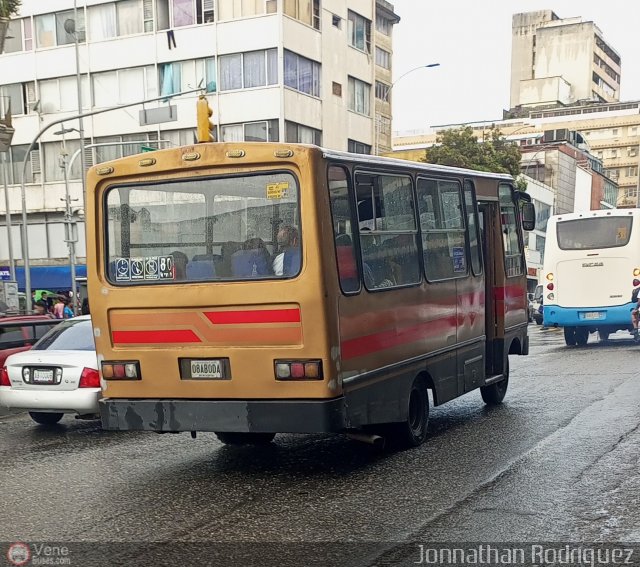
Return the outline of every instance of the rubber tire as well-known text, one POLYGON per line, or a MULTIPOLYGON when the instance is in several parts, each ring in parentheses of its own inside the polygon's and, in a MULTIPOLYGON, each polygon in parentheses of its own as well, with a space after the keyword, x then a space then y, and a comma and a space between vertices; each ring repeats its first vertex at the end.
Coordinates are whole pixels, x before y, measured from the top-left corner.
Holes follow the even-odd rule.
POLYGON ((505 360, 505 378, 499 382, 486 386, 482 386, 480 389, 482 398, 485 403, 492 406, 501 404, 506 395, 509 382, 509 366, 508 355, 505 360))
POLYGON ((46 425, 51 426, 57 424, 62 418, 64 414, 62 413, 33 412, 28 412, 33 421, 41 425, 46 425))
POLYGON ((575 327, 564 327, 564 334, 565 342, 567 346, 575 346, 576 344, 576 331, 575 327))
POLYGON ((274 433, 239 432, 216 432, 215 435, 223 444, 239 446, 240 445, 265 445, 272 442, 276 434, 274 433))
POLYGON ((576 329, 575 338, 576 336, 576 341, 577 345, 581 346, 585 346, 587 344, 589 337, 589 332, 587 328, 585 328, 581 327, 581 328, 576 329))
POLYGON ((423 380, 418 376, 413 382, 407 398, 407 420, 404 422, 391 424, 387 430, 386 435, 390 443, 393 448, 404 449, 416 447, 424 443, 427 438, 428 432, 429 410, 429 400, 427 388, 423 380))

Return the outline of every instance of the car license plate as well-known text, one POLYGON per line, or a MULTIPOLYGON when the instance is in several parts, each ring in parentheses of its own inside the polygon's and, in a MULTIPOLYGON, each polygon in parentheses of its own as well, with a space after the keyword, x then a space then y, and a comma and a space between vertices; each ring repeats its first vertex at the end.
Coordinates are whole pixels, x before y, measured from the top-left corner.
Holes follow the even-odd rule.
POLYGON ((586 319, 600 319, 600 312, 585 312, 584 317, 586 319))
POLYGON ((54 384, 54 373, 53 369, 32 369, 32 383, 37 384, 54 384))
POLYGON ((200 379, 224 379, 224 367, 221 360, 217 359, 210 360, 190 360, 191 378, 200 379))

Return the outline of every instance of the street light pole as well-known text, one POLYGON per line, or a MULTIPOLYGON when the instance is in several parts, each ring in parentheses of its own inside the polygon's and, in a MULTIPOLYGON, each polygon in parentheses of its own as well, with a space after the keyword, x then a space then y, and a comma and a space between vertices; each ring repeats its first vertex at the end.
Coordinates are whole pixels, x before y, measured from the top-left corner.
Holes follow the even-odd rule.
POLYGON ((69 187, 68 164, 68 155, 63 133, 63 147, 61 155, 62 159, 61 167, 62 167, 64 176, 65 194, 65 240, 68 246, 71 277, 71 287, 73 302, 73 313, 77 316, 77 298, 78 300, 76 285, 76 255, 75 244, 78 240, 72 225, 71 200, 69 187))
MULTIPOLYGON (((79 118, 78 118, 80 145, 81 150, 83 150, 85 141, 84 132, 82 113, 83 109, 82 98, 82 90, 80 68, 79 46, 78 29, 78 17, 77 0, 74 0, 74 29, 75 51, 76 76, 77 88, 78 110, 79 118)), ((80 155, 81 163, 81 177, 83 202, 85 198, 86 185, 85 176, 86 168, 84 151, 82 151, 80 155)))
MULTIPOLYGON (((389 102, 389 96, 391 91, 396 84, 403 78, 409 74, 420 69, 437 67, 440 66, 440 63, 429 63, 431 64, 421 65, 413 68, 407 71, 401 75, 394 81, 391 84, 386 91, 384 96, 382 100, 382 103, 389 102)), ((379 142, 381 126, 381 114, 376 114, 376 124, 375 151, 375 155, 378 155, 379 151, 379 142)))

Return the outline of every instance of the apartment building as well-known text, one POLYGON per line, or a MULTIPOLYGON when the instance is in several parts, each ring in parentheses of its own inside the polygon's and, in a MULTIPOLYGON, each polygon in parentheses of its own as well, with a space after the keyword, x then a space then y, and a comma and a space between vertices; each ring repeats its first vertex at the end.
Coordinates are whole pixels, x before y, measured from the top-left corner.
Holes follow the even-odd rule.
MULTIPOLYGON (((389 145, 390 136, 376 127, 376 113, 390 117, 388 100, 376 106, 376 77, 390 83, 393 26, 399 21, 390 3, 378 0, 77 0, 77 22, 72 0, 23 0, 20 15, 11 21, 0 64, 0 99, 5 107, 10 104, 15 132, 8 156, 9 207, 12 214, 13 257, 20 260, 21 167, 26 157, 26 202, 28 213, 29 256, 33 265, 69 261, 64 236, 65 182, 61 155, 69 161, 80 150, 79 123, 71 118, 78 113, 78 90, 84 113, 200 88, 208 94, 219 141, 277 141, 311 143, 334 149, 371 153, 377 139, 389 145), (68 116, 69 121, 46 132, 28 157, 27 148, 45 124, 68 116)), ((85 161, 89 164, 138 153, 143 149, 194 143, 197 93, 193 93, 84 118, 85 161)), ((69 185, 79 236, 77 251, 81 264, 85 255, 80 157, 68 169, 69 185)), ((0 266, 6 265, 9 255, 6 238, 0 238, 0 266)), ((5 215, 4 202, 0 202, 0 215, 5 215)))
POLYGON ((584 21, 580 18, 559 18, 551 9, 532 12, 514 14, 512 20, 512 48, 510 102, 511 108, 546 105, 551 106, 572 104, 581 100, 600 102, 614 102, 619 100, 621 71, 621 57, 605 40, 601 31, 592 21, 584 21))

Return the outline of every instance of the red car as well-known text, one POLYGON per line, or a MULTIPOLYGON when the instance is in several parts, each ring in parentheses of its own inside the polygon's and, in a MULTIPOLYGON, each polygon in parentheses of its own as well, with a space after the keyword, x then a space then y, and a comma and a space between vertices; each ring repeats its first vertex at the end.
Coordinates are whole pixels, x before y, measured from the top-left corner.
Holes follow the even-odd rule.
POLYGON ((0 367, 2 367, 7 357, 15 353, 27 350, 52 327, 60 323, 63 320, 53 319, 43 315, 27 315, 25 316, 12 316, 0 318, 0 367))

